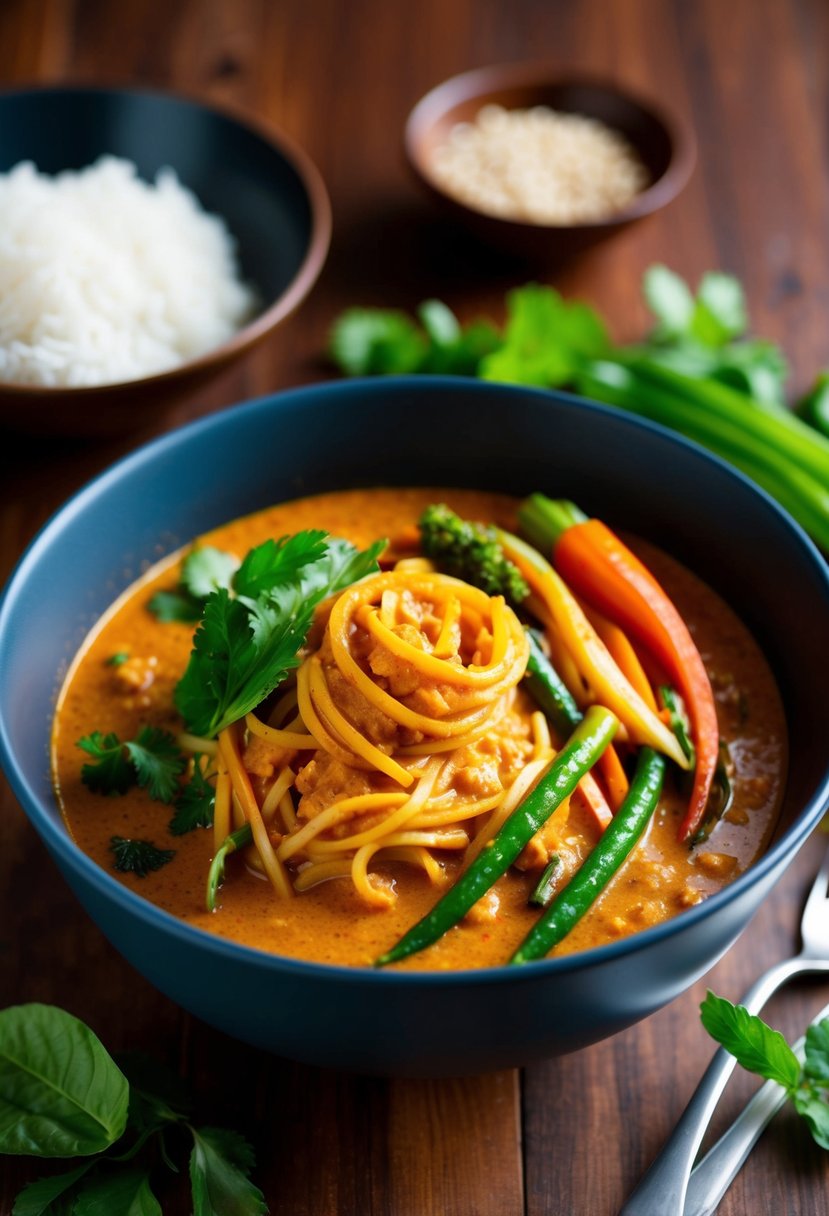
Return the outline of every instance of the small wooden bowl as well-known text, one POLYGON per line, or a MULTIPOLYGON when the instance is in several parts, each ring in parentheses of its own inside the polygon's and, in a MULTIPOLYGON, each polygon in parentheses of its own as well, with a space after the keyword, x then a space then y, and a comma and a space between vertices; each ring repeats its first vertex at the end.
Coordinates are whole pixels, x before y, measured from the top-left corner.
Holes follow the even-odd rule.
POLYGON ((689 127, 674 115, 607 82, 587 77, 558 77, 549 65, 523 63, 488 66, 451 78, 425 95, 410 113, 405 130, 405 147, 410 163, 425 186, 475 237, 507 254, 532 262, 562 260, 669 204, 688 181, 696 156, 695 140, 689 127), (479 111, 489 103, 511 110, 541 106, 598 119, 627 138, 649 172, 650 184, 625 207, 600 221, 555 225, 488 215, 449 194, 434 172, 434 155, 458 123, 472 122, 479 111))
POLYGON ((42 387, 0 382, 0 428, 51 436, 123 434, 148 425, 195 392, 272 332, 302 301, 318 277, 329 249, 332 212, 323 180, 305 153, 281 134, 231 113, 181 96, 142 90, 67 86, 34 88, 0 94, 0 173, 27 159, 43 173, 83 169, 106 153, 134 161, 140 177, 152 181, 160 168, 172 167, 183 186, 192 190, 205 210, 223 218, 235 242, 242 276, 257 289, 262 304, 257 314, 225 343, 169 370, 139 379, 92 387, 42 387))

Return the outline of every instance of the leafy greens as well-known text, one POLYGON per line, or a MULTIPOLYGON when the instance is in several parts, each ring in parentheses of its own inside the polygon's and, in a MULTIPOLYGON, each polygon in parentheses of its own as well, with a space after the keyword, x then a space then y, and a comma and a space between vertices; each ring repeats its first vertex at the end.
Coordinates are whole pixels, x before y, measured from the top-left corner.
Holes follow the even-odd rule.
POLYGON ((825 1018, 809 1027, 805 1037, 805 1056, 803 1064, 780 1032, 773 1029, 757 1016, 709 991, 701 1006, 701 1020, 707 1032, 731 1054, 745 1069, 782 1086, 798 1112, 806 1121, 815 1140, 822 1148, 829 1149, 829 1019, 825 1018))
POLYGON ((210 739, 263 701, 298 663, 298 653, 304 643, 317 606, 328 597, 377 569, 377 558, 387 542, 379 541, 361 553, 349 542, 333 538, 315 529, 269 541, 251 550, 234 575, 231 588, 219 587, 207 597, 188 666, 175 691, 175 703, 188 727, 194 733, 210 739))
POLYGON ((122 743, 117 734, 94 731, 79 740, 77 746, 93 758, 91 762, 82 766, 81 775, 83 781, 92 792, 109 795, 122 794, 134 784, 144 787, 153 799, 164 802, 170 802, 178 787, 178 779, 185 767, 186 761, 171 733, 156 727, 144 726, 136 738, 122 743))
POLYGON ((164 1133, 175 1127, 191 1138, 189 1168, 194 1216, 267 1216, 265 1197, 249 1178, 255 1160, 252 1148, 237 1131, 193 1124, 189 1112, 190 1101, 177 1077, 152 1060, 133 1054, 122 1059, 120 1068, 89 1028, 62 1009, 30 1003, 1 1011, 0 1020, 0 1153, 53 1157, 87 1157, 74 1169, 28 1184, 16 1198, 12 1216, 161 1216, 162 1208, 152 1188, 157 1158, 176 1174, 181 1166, 169 1157, 164 1133))

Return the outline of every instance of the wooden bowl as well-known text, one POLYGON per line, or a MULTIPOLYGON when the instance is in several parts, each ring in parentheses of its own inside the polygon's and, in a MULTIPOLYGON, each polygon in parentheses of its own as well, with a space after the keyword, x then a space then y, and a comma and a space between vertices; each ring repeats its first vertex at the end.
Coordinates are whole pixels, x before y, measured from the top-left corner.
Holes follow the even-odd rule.
POLYGON ((140 90, 81 87, 42 87, 0 94, 0 173, 30 159, 42 173, 84 169, 106 153, 134 161, 141 179, 153 180, 160 169, 170 165, 183 185, 193 191, 205 210, 223 218, 235 242, 242 276, 255 287, 263 304, 254 318, 223 344, 169 370, 140 379, 92 387, 42 387, 0 382, 0 426, 13 430, 57 436, 124 433, 146 425, 189 396, 266 337, 300 304, 317 278, 327 254, 331 230, 331 210, 323 180, 305 153, 281 134, 225 111, 180 96, 140 90))
POLYGON ((425 186, 479 241, 527 261, 561 260, 669 204, 686 184, 696 159, 695 140, 689 127, 681 119, 609 82, 585 77, 562 77, 542 63, 492 65, 451 78, 425 95, 410 113, 405 130, 405 147, 410 163, 425 186), (647 169, 651 183, 626 206, 601 221, 555 225, 489 215, 457 199, 447 191, 434 172, 435 153, 458 123, 472 122, 479 111, 489 103, 513 110, 543 105, 562 112, 579 114, 599 120, 627 138, 647 169))

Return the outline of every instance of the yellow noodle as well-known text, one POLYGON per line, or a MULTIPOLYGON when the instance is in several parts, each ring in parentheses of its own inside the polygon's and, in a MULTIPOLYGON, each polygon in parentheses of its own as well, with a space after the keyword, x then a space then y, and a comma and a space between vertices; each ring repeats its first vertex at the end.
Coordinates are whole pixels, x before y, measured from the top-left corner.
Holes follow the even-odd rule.
POLYGON ((295 774, 291 768, 286 765, 280 772, 267 794, 262 804, 261 811, 262 817, 265 822, 270 824, 283 797, 295 780, 295 774))
POLYGON ((315 748, 315 738, 310 734, 305 734, 272 727, 263 723, 252 713, 248 713, 245 717, 245 722, 248 729, 252 734, 271 742, 277 746, 286 750, 306 750, 315 748))
POLYGON ((412 819, 423 807, 429 796, 443 762, 437 759, 429 762, 415 790, 401 806, 379 824, 349 837, 326 841, 315 840, 314 853, 339 852, 347 849, 358 848, 365 844, 387 836, 412 819))
POLYGON ((374 768, 384 773, 401 785, 407 787, 412 784, 413 778, 410 773, 361 734, 334 705, 323 676, 320 658, 316 655, 308 660, 309 672, 309 689, 311 698, 324 722, 338 736, 354 755, 360 756, 374 768))
POLYGON ((337 824, 355 816, 374 810, 399 806, 409 801, 409 796, 404 793, 382 793, 366 794, 340 800, 322 811, 299 830, 281 843, 278 852, 280 859, 284 861, 304 848, 315 836, 337 824))
POLYGON ((331 879, 343 877, 350 878, 352 870, 352 861, 339 859, 309 864, 301 869, 294 880, 294 889, 299 893, 303 892, 320 883, 331 879))
POLYGON ((283 867, 272 846, 247 773, 242 764, 232 726, 222 731, 219 736, 219 747, 231 778, 235 795, 239 798, 246 820, 250 825, 256 847, 270 882, 279 895, 287 897, 294 893, 283 867))
POLYGON ((188 732, 180 732, 177 736, 177 742, 181 750, 198 754, 201 753, 212 757, 216 755, 217 751, 217 745, 215 741, 194 735, 188 732))
POLYGON ((502 802, 495 810, 471 843, 464 861, 465 866, 469 865, 487 843, 492 840, 512 812, 529 792, 551 761, 552 757, 532 761, 525 766, 508 791, 502 802))
POLYGON ((289 833, 296 830, 297 818, 290 792, 285 792, 279 803, 279 812, 282 818, 285 829, 289 833))

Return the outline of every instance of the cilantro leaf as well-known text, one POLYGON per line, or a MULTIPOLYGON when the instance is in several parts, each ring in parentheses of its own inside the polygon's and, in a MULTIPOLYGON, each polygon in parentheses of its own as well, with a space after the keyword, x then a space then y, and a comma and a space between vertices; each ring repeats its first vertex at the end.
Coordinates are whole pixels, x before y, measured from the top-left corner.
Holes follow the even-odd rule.
POLYGON ((112 836, 110 842, 110 848, 114 855, 114 868, 120 872, 131 872, 142 878, 152 871, 158 870, 171 861, 175 855, 175 851, 159 849, 150 841, 112 836))
POLYGON ((125 793, 135 782, 135 772, 117 735, 111 732, 105 735, 98 731, 94 731, 78 740, 77 746, 94 758, 94 762, 82 765, 81 778, 83 782, 92 792, 113 796, 125 793))
POLYGON ((121 651, 111 654, 105 661, 106 665, 117 668, 127 662, 130 656, 129 656, 128 652, 121 651))
POLYGON ((144 1170, 128 1169, 102 1174, 82 1188, 73 1207, 73 1216, 163 1216, 162 1210, 149 1185, 149 1176, 144 1170))
POLYGON ((735 1005, 709 991, 701 1006, 701 1017, 704 1028, 719 1043, 746 1069, 768 1080, 772 1080, 783 1086, 791 1095, 800 1081, 800 1065, 795 1054, 781 1033, 772 1029, 761 1018, 751 1014, 742 1006, 735 1005))
POLYGON ((744 334, 748 323, 744 292, 742 286, 735 277, 719 272, 709 272, 703 275, 698 288, 696 308, 693 323, 694 332, 712 345, 721 345, 744 334))
POLYGON ((93 1159, 68 1172, 35 1181, 27 1185, 17 1196, 12 1211, 12 1216, 63 1216, 71 1211, 77 1189, 77 1184, 96 1162, 93 1159))
POLYGON ((608 348, 607 334, 597 314, 587 306, 577 302, 569 304, 552 288, 532 284, 509 293, 507 300, 507 322, 502 346, 483 359, 479 373, 484 379, 553 387, 570 383, 584 358, 600 357, 608 348))
POLYGON ((134 765, 137 783, 148 790, 151 798, 164 802, 170 802, 178 788, 178 778, 185 768, 186 761, 171 733, 160 728, 144 726, 134 741, 127 741, 124 745, 134 765))
POLYGON ((661 264, 655 264, 648 268, 643 277, 643 292, 646 301, 658 324, 657 333, 660 338, 671 338, 690 333, 695 307, 694 296, 687 284, 678 274, 661 264))
POLYGON ((181 835, 197 828, 204 828, 212 826, 215 802, 215 788, 207 778, 200 764, 200 757, 196 755, 191 779, 180 791, 175 800, 175 812, 168 826, 168 830, 174 835, 181 835))
POLYGON ((376 561, 386 542, 381 540, 362 553, 346 541, 330 538, 324 543, 319 532, 308 531, 288 540, 258 547, 242 564, 234 580, 237 599, 222 587, 208 597, 187 668, 175 691, 175 704, 191 731, 210 738, 260 704, 298 663, 298 652, 304 643, 316 606, 326 597, 378 568, 376 561))
POLYGON ((279 585, 294 581, 305 567, 320 560, 326 553, 326 532, 318 530, 308 530, 277 540, 270 539, 248 552, 233 580, 233 588, 238 595, 253 599, 266 595, 279 585))
POLYGON ((150 599, 147 604, 147 609, 162 623, 178 622, 183 623, 194 623, 199 620, 203 609, 203 601, 181 591, 158 591, 150 599))
POLYGON ((183 560, 181 575, 181 583, 188 593, 196 599, 205 600, 216 588, 229 586, 233 576, 239 565, 238 559, 233 555, 211 546, 201 546, 191 550, 183 560))
POLYGON ((332 330, 329 349, 333 361, 348 375, 404 374, 419 370, 427 349, 427 340, 415 322, 402 312, 395 310, 353 308, 348 310, 339 317, 332 330))
POLYGON ((199 1129, 191 1128, 194 1144, 190 1159, 190 1173, 194 1212, 194 1216, 265 1216, 267 1208, 262 1192, 249 1181, 248 1174, 253 1164, 253 1153, 246 1141, 238 1134, 217 1128, 204 1127, 199 1129))

